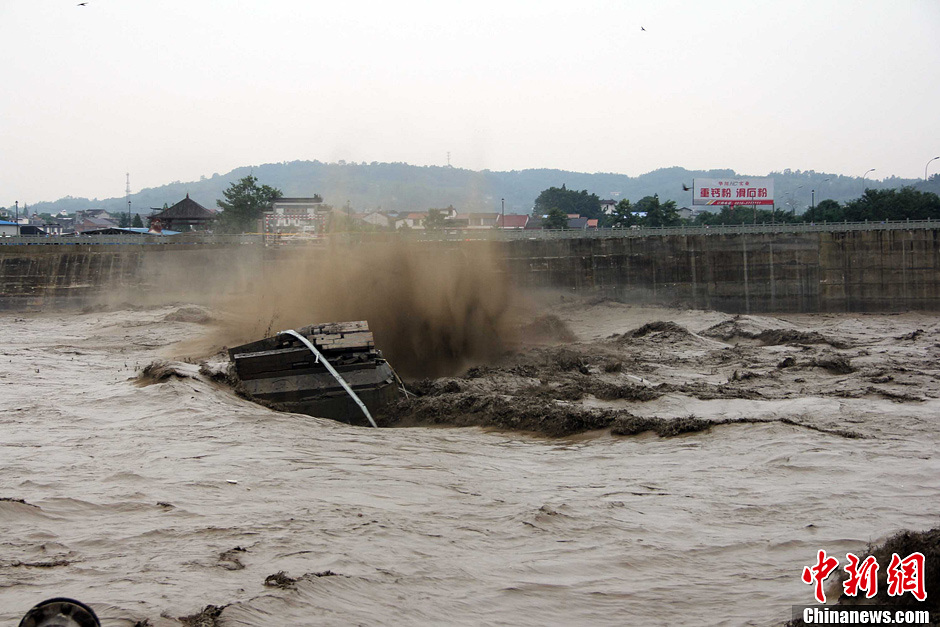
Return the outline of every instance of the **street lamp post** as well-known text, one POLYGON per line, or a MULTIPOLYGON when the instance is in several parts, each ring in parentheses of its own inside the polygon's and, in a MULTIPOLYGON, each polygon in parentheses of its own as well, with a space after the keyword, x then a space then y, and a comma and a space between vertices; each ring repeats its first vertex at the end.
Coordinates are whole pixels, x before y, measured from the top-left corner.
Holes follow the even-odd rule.
POLYGON ((863 175, 862 179, 864 180, 868 173, 875 171, 875 168, 872 168, 867 171, 863 175))
POLYGON ((502 222, 501 227, 502 225, 503 230, 506 230, 505 221, 505 202, 504 198, 501 198, 501 204, 502 210, 501 208, 502 216, 502 222))
POLYGON ((937 156, 928 161, 926 165, 925 166, 925 182, 928 180, 927 175, 927 170, 930 163, 935 160, 940 159, 940 156, 937 156))
POLYGON ((794 204, 795 200, 795 196, 799 194, 799 190, 804 186, 799 184, 794 191, 789 192, 789 198, 786 204, 790 207, 790 211, 795 213, 795 208, 794 204))
POLYGON ((815 210, 815 189, 812 189, 811 192, 812 196, 811 197, 811 208, 815 210))
POLYGON ((18 235, 20 234, 20 230, 18 218, 18 201, 19 200, 15 201, 15 214, 16 234, 18 235))

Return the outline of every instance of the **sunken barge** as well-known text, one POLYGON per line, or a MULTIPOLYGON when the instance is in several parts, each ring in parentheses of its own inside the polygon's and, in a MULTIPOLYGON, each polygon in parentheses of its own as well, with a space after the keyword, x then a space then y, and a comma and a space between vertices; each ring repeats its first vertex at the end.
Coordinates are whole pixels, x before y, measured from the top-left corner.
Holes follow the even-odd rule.
POLYGON ((403 396, 400 379, 375 346, 373 335, 365 321, 312 325, 232 348, 228 351, 241 390, 251 398, 278 410, 329 418, 355 425, 376 425, 371 414, 382 414, 384 408, 403 396))

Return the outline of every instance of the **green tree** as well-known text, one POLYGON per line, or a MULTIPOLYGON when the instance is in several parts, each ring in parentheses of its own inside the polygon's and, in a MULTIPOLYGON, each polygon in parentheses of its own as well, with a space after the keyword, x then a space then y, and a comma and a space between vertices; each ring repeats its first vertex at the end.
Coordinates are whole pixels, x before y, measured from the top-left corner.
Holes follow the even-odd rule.
POLYGON ((811 222, 826 222, 841 221, 844 219, 845 211, 843 207, 836 201, 829 199, 825 199, 809 210, 804 213, 802 217, 804 221, 811 222))
POLYGON ((440 209, 429 209, 427 218, 424 221, 424 226, 426 230, 434 230, 434 231, 443 229, 446 223, 446 218, 440 209))
POLYGON ((616 204, 613 214, 604 217, 603 222, 605 226, 624 228, 633 226, 638 224, 638 218, 634 212, 634 208, 628 199, 622 199, 616 204))
POLYGON ((552 187, 542 191, 534 202, 533 216, 544 216, 553 208, 558 208, 566 214, 577 214, 581 216, 594 219, 602 217, 602 211, 600 199, 596 194, 588 194, 587 190, 578 191, 567 190, 564 183, 561 188, 552 187))
POLYGON ((885 220, 928 219, 940 218, 940 196, 930 192, 921 192, 909 186, 899 189, 886 189, 882 190, 866 189, 864 194, 859 199, 845 203, 845 214, 843 219, 850 221, 859 221, 870 220, 881 221, 885 220))
POLYGON ((563 229, 567 227, 568 221, 567 213, 558 207, 552 207, 547 213, 546 217, 543 220, 543 227, 547 229, 563 229))
POLYGON ((867 189, 860 198, 848 202, 841 206, 833 200, 825 200, 803 214, 802 220, 815 222, 852 221, 918 220, 940 218, 940 196, 934 193, 918 191, 913 187, 908 186, 900 189, 885 189, 881 190, 867 189))
POLYGON ((676 226, 681 223, 675 201, 660 202, 657 193, 652 196, 646 196, 636 203, 634 210, 638 212, 646 213, 646 217, 642 219, 642 225, 651 227, 676 226))
POLYGON ((220 226, 224 231, 233 232, 244 232, 256 229, 256 222, 261 216, 264 210, 272 201, 282 197, 281 190, 265 185, 257 186, 257 177, 249 175, 232 184, 223 193, 225 200, 217 200, 217 205, 223 210, 220 219, 220 226))
POLYGON ((769 224, 773 222, 783 223, 797 221, 793 212, 788 212, 777 209, 757 209, 753 206, 739 206, 735 207, 723 206, 719 212, 706 211, 699 214, 693 224, 702 225, 731 225, 744 224, 763 223, 769 224))
POLYGON ((118 220, 118 228, 127 228, 131 226, 131 220, 128 214, 124 213, 120 213, 118 220))
POLYGON ((132 223, 132 227, 135 228, 143 228, 143 223, 140 214, 134 214, 134 217, 132 223))

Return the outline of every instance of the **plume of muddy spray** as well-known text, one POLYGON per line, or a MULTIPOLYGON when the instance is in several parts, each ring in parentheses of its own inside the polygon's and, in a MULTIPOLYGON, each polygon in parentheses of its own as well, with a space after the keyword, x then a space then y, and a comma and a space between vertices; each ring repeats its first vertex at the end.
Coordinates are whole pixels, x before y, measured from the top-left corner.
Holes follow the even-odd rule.
POLYGON ((509 327, 510 290, 496 254, 488 244, 467 243, 459 246, 439 244, 394 242, 381 244, 334 246, 322 251, 286 251, 277 262, 267 265, 255 311, 245 310, 252 319, 266 319, 276 314, 280 324, 290 327, 337 320, 368 320, 377 343, 401 375, 412 377, 437 376, 454 372, 470 362, 491 359, 501 352, 509 327))
POLYGON ((162 286, 158 296, 166 302, 181 301, 201 303, 227 311, 210 341, 217 346, 231 346, 272 335, 272 331, 334 321, 367 320, 375 336, 377 345, 402 376, 413 378, 449 375, 472 363, 480 363, 500 355, 511 332, 512 293, 497 244, 482 242, 394 242, 265 248, 262 252, 221 250, 204 258, 205 264, 198 265, 168 256, 147 271, 162 286))

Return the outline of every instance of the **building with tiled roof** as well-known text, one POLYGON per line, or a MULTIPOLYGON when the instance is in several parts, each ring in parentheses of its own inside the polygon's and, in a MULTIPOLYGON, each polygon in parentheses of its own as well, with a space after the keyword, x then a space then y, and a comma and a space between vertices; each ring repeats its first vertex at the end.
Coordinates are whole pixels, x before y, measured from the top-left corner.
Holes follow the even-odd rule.
POLYGON ((529 220, 530 216, 526 214, 506 214, 508 215, 498 217, 497 224, 500 228, 509 229, 524 229, 529 220))
POLYGON ((214 221, 218 218, 218 213, 208 209, 191 199, 188 193, 185 198, 167 209, 153 213, 149 217, 151 223, 158 219, 164 229, 180 231, 199 230, 209 230, 214 221))

